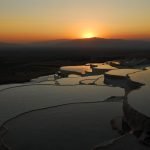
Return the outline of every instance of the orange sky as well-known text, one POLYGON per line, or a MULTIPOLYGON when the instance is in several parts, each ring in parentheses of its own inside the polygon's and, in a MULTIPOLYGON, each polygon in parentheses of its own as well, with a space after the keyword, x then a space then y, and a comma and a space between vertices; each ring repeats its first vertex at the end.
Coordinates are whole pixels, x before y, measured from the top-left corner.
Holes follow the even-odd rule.
POLYGON ((95 37, 110 38, 119 38, 150 39, 150 19, 149 15, 150 5, 150 0, 86 0, 41 0, 15 0, 11 1, 5 0, 1 0, 0 3, 0 41, 15 42, 41 41, 55 39, 78 38, 82 38, 90 35, 95 37))

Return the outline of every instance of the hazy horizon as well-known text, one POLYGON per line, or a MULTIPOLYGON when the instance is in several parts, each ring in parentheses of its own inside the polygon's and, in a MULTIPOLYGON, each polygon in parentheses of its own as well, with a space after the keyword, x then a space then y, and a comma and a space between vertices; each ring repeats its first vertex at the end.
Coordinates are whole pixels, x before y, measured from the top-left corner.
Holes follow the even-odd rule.
POLYGON ((62 38, 54 39, 40 40, 24 41, 2 41, 1 39, 0 44, 30 44, 34 43, 32 44, 36 43, 34 44, 39 43, 44 43, 55 42, 70 41, 83 40, 83 41, 87 40, 89 41, 94 39, 97 40, 113 40, 111 41, 116 40, 120 41, 118 40, 127 41, 137 41, 146 42, 150 42, 150 39, 139 39, 133 38, 135 39, 127 38, 107 38, 97 37, 94 37, 90 38, 69 38, 71 39, 67 38, 62 38))

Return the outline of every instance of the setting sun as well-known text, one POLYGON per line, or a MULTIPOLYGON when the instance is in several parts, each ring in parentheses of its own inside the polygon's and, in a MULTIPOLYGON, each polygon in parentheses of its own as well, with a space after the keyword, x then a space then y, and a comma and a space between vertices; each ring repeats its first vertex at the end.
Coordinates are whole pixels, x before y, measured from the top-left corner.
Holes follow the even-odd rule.
POLYGON ((82 38, 91 38, 95 37, 95 34, 90 32, 86 33, 85 32, 82 36, 82 38))

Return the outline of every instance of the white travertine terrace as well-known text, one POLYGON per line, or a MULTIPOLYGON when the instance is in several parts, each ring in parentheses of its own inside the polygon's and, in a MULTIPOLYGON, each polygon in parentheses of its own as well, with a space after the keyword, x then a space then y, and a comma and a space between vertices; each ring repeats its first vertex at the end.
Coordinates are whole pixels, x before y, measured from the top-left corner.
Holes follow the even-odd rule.
POLYGON ((93 68, 96 69, 106 69, 111 70, 118 69, 116 67, 112 67, 111 65, 104 63, 101 64, 96 67, 93 68))
MULTIPOLYGON (((150 117, 150 108, 149 110, 150 102, 149 96, 150 88, 150 67, 146 66, 142 69, 141 67, 136 67, 140 69, 119 69, 111 66, 111 62, 105 63, 95 63, 78 66, 66 66, 60 68, 61 72, 66 74, 69 76, 66 78, 61 78, 56 79, 54 75, 41 77, 34 79, 29 83, 25 84, 3 85, 0 86, 1 93, 0 94, 1 103, 0 108, 0 124, 1 124, 8 119, 17 115, 23 112, 26 112, 49 106, 53 106, 60 105, 67 103, 94 103, 94 105, 89 105, 88 107, 91 109, 85 109, 87 106, 81 105, 77 105, 69 107, 64 107, 65 109, 58 109, 59 114, 53 108, 54 114, 49 110, 49 114, 61 116, 62 115, 70 116, 68 124, 72 118, 76 123, 80 125, 71 115, 76 112, 81 117, 81 110, 86 111, 84 119, 89 123, 89 115, 92 119, 96 116, 98 119, 100 115, 103 120, 106 116, 107 123, 116 115, 120 114, 118 113, 112 115, 116 109, 116 105, 121 106, 122 103, 116 103, 121 101, 123 98, 127 98, 129 104, 135 111, 148 117, 150 117), (146 86, 139 85, 139 88, 135 88, 131 83, 133 82, 135 84, 142 83, 146 86), (130 86, 130 90, 126 97, 124 90, 122 90, 130 86), (96 112, 94 117, 90 115, 95 111, 96 112), (97 105, 97 101, 101 101, 101 104, 97 105), (69 113, 63 113, 67 110, 69 110, 69 113), (65 111, 62 113, 59 112, 61 110, 65 111), (113 102, 112 99, 118 100, 113 102), (6 88, 6 91, 1 89, 6 88), (109 108, 106 111, 106 106, 109 108), (80 110, 81 107, 85 108, 80 110), (148 70, 143 70, 145 68, 148 70)), ((143 146, 138 143, 133 135, 128 134, 122 137, 110 146, 105 149, 115 150, 120 149, 125 146, 125 149, 130 149, 131 146, 136 147, 136 150, 140 147, 143 149, 143 146)), ((91 128, 95 130, 95 126, 97 129, 95 136, 100 128, 102 132, 109 128, 101 128, 97 124, 93 124, 93 120, 90 120, 94 126, 91 128)), ((41 114, 42 113, 37 111, 37 117, 27 120, 32 122, 35 118, 39 119, 41 114)), ((20 124, 16 123, 19 135, 20 135, 20 124)), ((48 115, 48 119, 45 121, 49 121, 51 126, 51 117, 48 115)), ((134 119, 142 119, 136 116, 131 114, 134 119)), ((9 127, 13 129, 13 122, 10 122, 9 127)), ((22 129, 24 129, 26 124, 22 122, 22 129)), ((24 121, 26 116, 18 118, 24 121)), ((119 62, 115 61, 114 64, 119 65, 119 62)), ((45 111, 44 118, 48 113, 45 111)), ((49 127, 48 124, 46 129, 50 129, 50 125, 49 127)), ((31 113, 29 117, 35 114, 31 113)), ((81 129, 85 128, 85 124, 81 129)), ((89 132, 85 132, 86 135, 89 132)), ((39 125, 41 128, 41 124, 38 124, 39 125)), ((89 125, 89 130, 91 127, 89 125)), ((42 127, 45 129, 45 126, 42 127)), ((103 122, 99 122, 100 124, 103 122)), ((53 127, 51 130, 53 131, 53 127)))
POLYGON ((63 73, 73 73, 76 74, 74 73, 81 74, 85 74, 87 72, 92 72, 91 68, 89 67, 91 66, 86 65, 83 65, 79 66, 64 66, 60 68, 60 71, 63 73))
POLYGON ((148 70, 142 70, 144 71, 138 72, 135 74, 131 74, 130 77, 132 81, 141 82, 139 83, 148 84, 146 83, 150 84, 150 68, 148 69, 148 66, 147 68, 148 70))
POLYGON ((147 66, 146 69, 150 69, 150 66, 147 66))
POLYGON ((123 89, 110 87, 102 86, 89 86, 85 85, 71 86, 61 86, 47 85, 49 86, 41 85, 21 86, 23 87, 14 88, 1 92, 0 97, 1 101, 0 110, 0 124, 1 124, 8 119, 18 114, 35 109, 38 109, 43 107, 52 106, 60 104, 74 102, 95 101, 102 101, 112 96, 122 96, 124 93, 123 89))
POLYGON ((112 70, 106 73, 106 74, 112 76, 110 75, 115 76, 120 76, 125 77, 130 74, 140 71, 142 70, 136 69, 118 69, 116 70, 112 70))
POLYGON ((97 75, 93 76, 95 75, 91 76, 79 77, 71 77, 58 79, 57 82, 61 85, 76 85, 83 84, 87 85, 91 84, 100 85, 104 85, 103 80, 104 82, 104 76, 100 75, 102 76, 97 75))
POLYGON ((120 62, 118 61, 112 61, 109 63, 116 65, 120 65, 120 62))
POLYGON ((146 70, 141 72, 135 73, 137 74, 130 75, 131 80, 134 81, 139 82, 144 84, 146 85, 140 88, 142 89, 134 91, 133 92, 129 94, 128 98, 130 105, 138 111, 147 116, 150 117, 150 108, 149 110, 150 104, 150 100, 149 96, 150 92, 150 69, 148 70, 146 70))
POLYGON ((93 75, 96 74, 102 74, 108 71, 112 70, 117 69, 116 67, 112 67, 112 66, 106 63, 88 63, 88 64, 80 66, 65 66, 60 68, 60 71, 65 74, 70 74, 68 73, 72 74, 70 73, 74 74, 72 73, 77 74, 84 74, 93 73, 93 75))
POLYGON ((85 65, 90 66, 91 66, 92 72, 94 74, 103 74, 108 71, 112 70, 117 69, 117 68, 110 65, 108 61, 108 64, 107 62, 105 63, 89 63, 85 65))
POLYGON ((107 71, 118 69, 109 65, 109 64, 104 63, 97 66, 98 67, 93 67, 92 70, 94 73, 103 74, 106 72, 109 72, 107 71))
POLYGON ((150 90, 150 86, 145 86, 143 87, 139 90, 134 91, 129 94, 128 99, 129 104, 136 110, 141 113, 147 116, 148 117, 150 117, 150 101, 149 96, 150 90))
POLYGON ((49 76, 44 76, 36 78, 31 80, 31 82, 40 82, 49 81, 53 81, 54 79, 54 75, 47 75, 49 76))
POLYGON ((103 63, 87 63, 86 66, 91 66, 96 67, 102 64, 103 63))

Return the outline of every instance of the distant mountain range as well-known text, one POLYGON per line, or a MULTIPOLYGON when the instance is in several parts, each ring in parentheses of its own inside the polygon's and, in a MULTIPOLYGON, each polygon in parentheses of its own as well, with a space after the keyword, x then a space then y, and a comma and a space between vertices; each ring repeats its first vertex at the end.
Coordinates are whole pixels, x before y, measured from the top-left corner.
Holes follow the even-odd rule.
POLYGON ((18 46, 36 47, 43 47, 60 48, 90 48, 107 49, 150 49, 150 41, 138 40, 133 40, 115 39, 110 39, 98 38, 94 37, 96 38, 80 39, 75 39, 71 40, 67 39, 61 40, 54 40, 43 42, 36 42, 25 44, 16 44, 4 43, 0 43, 0 47, 14 47, 18 46))

